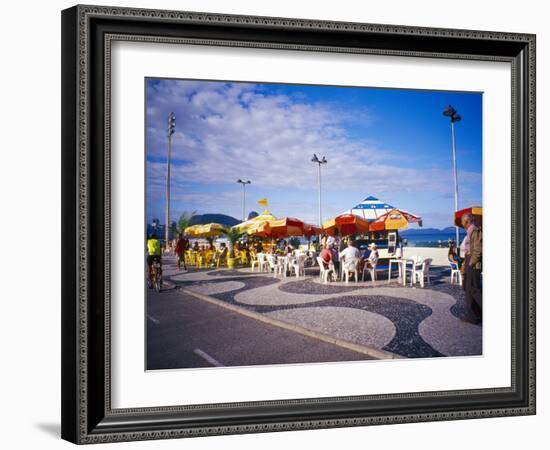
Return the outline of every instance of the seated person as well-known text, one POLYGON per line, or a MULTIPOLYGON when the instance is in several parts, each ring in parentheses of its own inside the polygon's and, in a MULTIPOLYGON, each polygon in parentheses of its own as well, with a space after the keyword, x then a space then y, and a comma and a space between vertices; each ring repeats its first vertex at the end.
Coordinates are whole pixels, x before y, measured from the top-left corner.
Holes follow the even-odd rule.
POLYGON ((361 258, 361 254, 359 250, 355 245, 355 242, 349 238, 347 248, 340 252, 339 256, 342 261, 344 265, 353 260, 359 261, 361 258))
POLYGON ((283 246, 283 254, 286 255, 292 254, 293 250, 292 244, 291 246, 287 241, 284 241, 283 246))
POLYGON ((253 244, 251 242, 248 247, 248 254, 250 259, 256 259, 256 250, 253 244))
POLYGON ((454 241, 450 241, 449 244, 448 257, 448 261, 453 264, 456 264, 458 269, 462 268, 461 267, 462 262, 460 258, 459 257, 458 258, 456 245, 454 241))
POLYGON ((228 252, 228 248, 224 242, 220 243, 220 248, 214 253, 212 261, 212 265, 216 265, 220 264, 225 260, 226 260, 228 252))
POLYGON ((365 262, 369 268, 375 268, 377 264, 379 257, 379 255, 376 244, 372 243, 371 243, 368 248, 370 249, 370 252, 368 256, 365 261, 365 262))
POLYGON ((319 256, 322 260, 324 265, 324 268, 327 269, 332 261, 332 253, 328 245, 329 244, 325 244, 319 256))

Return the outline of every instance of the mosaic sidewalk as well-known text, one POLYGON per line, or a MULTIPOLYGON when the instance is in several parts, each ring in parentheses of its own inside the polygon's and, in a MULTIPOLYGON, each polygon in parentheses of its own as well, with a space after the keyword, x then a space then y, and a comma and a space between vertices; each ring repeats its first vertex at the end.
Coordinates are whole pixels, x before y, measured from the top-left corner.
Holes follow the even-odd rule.
POLYGON ((482 354, 482 327, 458 320, 463 311, 464 295, 461 287, 451 285, 444 281, 443 272, 434 271, 434 283, 426 288, 403 287, 396 282, 389 283, 385 280, 374 283, 337 283, 321 284, 317 276, 311 275, 297 279, 276 277, 270 274, 253 272, 248 269, 230 270, 226 269, 180 272, 169 266, 165 272, 168 279, 178 287, 203 295, 291 324, 348 342, 392 353, 399 356, 411 358, 478 355, 482 354))

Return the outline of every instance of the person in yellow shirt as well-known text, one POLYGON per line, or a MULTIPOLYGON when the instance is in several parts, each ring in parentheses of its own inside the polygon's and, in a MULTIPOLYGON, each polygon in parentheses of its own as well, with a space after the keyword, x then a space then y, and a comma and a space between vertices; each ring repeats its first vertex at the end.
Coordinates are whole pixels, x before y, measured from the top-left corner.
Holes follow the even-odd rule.
POLYGON ((147 241, 147 249, 148 253, 147 257, 148 273, 149 286, 152 286, 153 282, 152 277, 152 271, 151 269, 154 262, 158 262, 162 268, 161 251, 161 244, 159 239, 154 235, 150 235, 147 241))

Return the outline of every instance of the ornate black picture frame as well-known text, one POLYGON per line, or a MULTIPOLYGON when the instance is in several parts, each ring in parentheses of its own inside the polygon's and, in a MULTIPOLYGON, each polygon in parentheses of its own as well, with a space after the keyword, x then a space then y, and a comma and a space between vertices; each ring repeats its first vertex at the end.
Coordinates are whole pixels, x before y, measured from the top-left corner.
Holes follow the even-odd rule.
POLYGON ((89 6, 76 6, 62 12, 62 404, 62 437, 76 444, 322 428, 535 414, 535 35, 524 34, 243 16, 89 6), (110 299, 110 53, 111 43, 118 40, 226 46, 329 52, 337 52, 510 62, 512 69, 512 192, 512 299, 511 386, 503 388, 288 400, 226 404, 117 409, 111 408, 110 299))

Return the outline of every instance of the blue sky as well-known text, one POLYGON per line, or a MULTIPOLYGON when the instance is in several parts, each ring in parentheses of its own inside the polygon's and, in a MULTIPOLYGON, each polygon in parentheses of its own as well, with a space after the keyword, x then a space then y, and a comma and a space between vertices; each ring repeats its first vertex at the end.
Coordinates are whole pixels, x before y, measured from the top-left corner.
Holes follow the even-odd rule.
POLYGON ((441 111, 450 103, 464 118, 456 126, 457 159, 459 184, 459 208, 482 204, 482 94, 474 93, 345 87, 155 79, 146 79, 147 220, 164 219, 167 145, 167 117, 172 110, 178 117, 172 150, 172 218, 177 218, 182 212, 223 213, 240 219, 242 215, 242 186, 235 182, 239 177, 253 182, 247 188, 247 211, 263 209, 256 201, 267 196, 273 215, 296 217, 312 223, 318 223, 318 198, 317 165, 311 162, 312 153, 326 157, 329 163, 322 167, 323 189, 323 221, 348 210, 370 195, 423 217, 425 227, 443 228, 451 225, 454 206, 450 123, 441 111))

